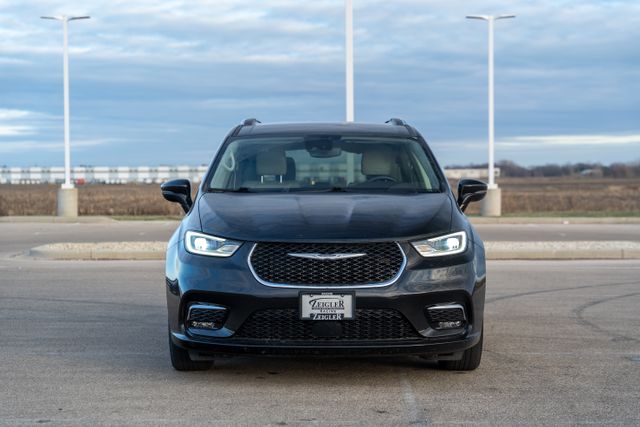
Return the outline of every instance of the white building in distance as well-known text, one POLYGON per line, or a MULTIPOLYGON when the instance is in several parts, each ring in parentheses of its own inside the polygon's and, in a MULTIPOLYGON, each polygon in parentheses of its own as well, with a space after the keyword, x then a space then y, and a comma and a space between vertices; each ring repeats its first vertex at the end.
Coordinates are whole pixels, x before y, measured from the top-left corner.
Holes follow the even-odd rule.
MULTIPOLYGON (((192 182, 200 182, 209 166, 157 166, 153 167, 147 166, 130 167, 122 166, 117 167, 95 166, 79 166, 72 168, 72 180, 79 185, 87 183, 116 184, 134 183, 147 184, 157 184, 174 179, 188 179, 192 182)), ((59 184, 64 182, 64 167, 0 167, 0 184, 59 184)), ((487 169, 445 169, 446 178, 452 179, 471 178, 478 179, 487 178, 487 169)), ((496 177, 500 177, 500 170, 496 167, 496 177)))
MULTIPOLYGON (((93 166, 72 167, 72 179, 76 184, 93 183, 113 184, 136 183, 142 183, 146 184, 161 183, 173 179, 183 178, 199 183, 207 170, 208 166, 159 166, 153 167, 147 166, 129 167, 123 166, 115 167, 93 166)), ((0 184, 58 184, 64 181, 64 167, 30 167, 26 168, 12 167, 0 167, 0 184)))

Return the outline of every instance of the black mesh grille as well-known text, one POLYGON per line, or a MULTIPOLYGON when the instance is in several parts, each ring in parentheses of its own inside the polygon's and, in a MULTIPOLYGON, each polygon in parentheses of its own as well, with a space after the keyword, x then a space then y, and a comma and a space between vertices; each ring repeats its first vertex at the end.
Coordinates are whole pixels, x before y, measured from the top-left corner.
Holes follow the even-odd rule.
POLYGON ((276 284, 309 285, 358 285, 383 283, 392 280, 399 272, 404 260, 402 252, 396 243, 390 242, 381 243, 345 244, 310 243, 258 243, 253 251, 250 262, 257 276, 263 281, 276 284), (291 253, 302 254, 365 254, 367 255, 352 258, 323 260, 303 258, 290 256, 291 253))
POLYGON ((428 318, 431 323, 436 325, 440 322, 454 322, 461 321, 464 323, 466 319, 463 308, 457 307, 453 307, 451 308, 430 308, 426 310, 428 318))
POLYGON ((190 327, 204 329, 219 329, 223 326, 227 316, 227 310, 215 309, 203 307, 190 307, 189 316, 187 320, 187 326, 190 327))
POLYGON ((234 336, 238 338, 268 340, 308 341, 323 340, 351 341, 374 340, 392 340, 413 339, 422 338, 403 315, 396 310, 388 309, 356 309, 356 319, 340 321, 318 321, 300 320, 298 309, 270 309, 255 312, 244 323, 234 336))

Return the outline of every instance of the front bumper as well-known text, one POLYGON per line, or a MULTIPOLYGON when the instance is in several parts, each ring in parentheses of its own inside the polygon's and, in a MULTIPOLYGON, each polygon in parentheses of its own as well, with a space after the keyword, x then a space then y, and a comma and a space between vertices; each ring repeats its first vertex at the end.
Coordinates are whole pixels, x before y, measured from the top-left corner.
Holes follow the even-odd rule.
POLYGON ((171 339, 177 345, 193 353, 194 352, 203 357, 210 354, 222 354, 226 355, 245 354, 275 355, 375 355, 412 354, 426 355, 424 354, 443 355, 459 353, 477 344, 480 339, 480 332, 472 333, 460 338, 451 338, 437 342, 432 342, 420 340, 410 341, 379 341, 341 343, 287 342, 266 342, 258 343, 252 340, 239 340, 233 341, 213 340, 190 336, 182 333, 172 332, 171 339))
POLYGON ((244 245, 231 258, 221 259, 190 255, 177 244, 169 247, 167 255, 167 303, 171 338, 175 344, 195 354, 292 354, 333 355, 356 354, 424 354, 441 355, 461 352, 473 346, 479 341, 482 328, 485 286, 484 267, 484 255, 476 249, 447 260, 425 260, 408 245, 401 245, 408 259, 405 270, 396 282, 386 287, 354 289, 356 307, 360 309, 391 309, 400 312, 417 332, 413 338, 374 340, 351 340, 337 339, 303 340, 244 338, 234 336, 251 315, 262 309, 298 309, 300 291, 307 291, 303 288, 273 288, 259 283, 248 269, 247 258, 251 245, 244 245), (228 316, 222 328, 214 331, 193 330, 185 327, 187 304, 198 301, 228 307, 228 316), (467 324, 462 328, 447 330, 436 330, 431 327, 425 315, 425 306, 449 302, 463 303, 467 316, 467 324))

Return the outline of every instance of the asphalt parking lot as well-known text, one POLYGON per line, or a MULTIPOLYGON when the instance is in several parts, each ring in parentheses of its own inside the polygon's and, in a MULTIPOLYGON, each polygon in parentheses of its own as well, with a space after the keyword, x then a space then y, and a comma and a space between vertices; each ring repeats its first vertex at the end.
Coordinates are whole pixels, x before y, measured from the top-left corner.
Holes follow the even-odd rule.
POLYGON ((0 319, 2 335, 0 357, 0 425, 118 425, 381 425, 449 425, 453 424, 520 425, 640 425, 640 261, 490 261, 483 362, 477 371, 464 373, 438 371, 430 362, 411 357, 337 359, 241 357, 221 360, 211 372, 181 373, 171 369, 166 342, 163 265, 156 261, 39 261, 17 258, 0 258, 0 319))

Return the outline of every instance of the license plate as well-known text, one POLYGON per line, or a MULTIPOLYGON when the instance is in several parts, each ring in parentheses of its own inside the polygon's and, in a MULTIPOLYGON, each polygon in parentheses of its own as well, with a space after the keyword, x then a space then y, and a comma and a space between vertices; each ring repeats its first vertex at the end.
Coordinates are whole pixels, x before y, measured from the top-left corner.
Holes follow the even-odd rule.
POLYGON ((354 318, 354 295, 347 293, 300 293, 300 318, 303 320, 349 320, 354 318))

